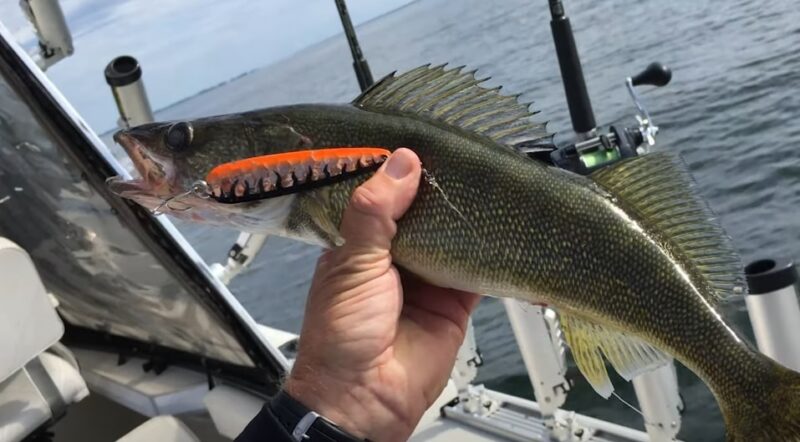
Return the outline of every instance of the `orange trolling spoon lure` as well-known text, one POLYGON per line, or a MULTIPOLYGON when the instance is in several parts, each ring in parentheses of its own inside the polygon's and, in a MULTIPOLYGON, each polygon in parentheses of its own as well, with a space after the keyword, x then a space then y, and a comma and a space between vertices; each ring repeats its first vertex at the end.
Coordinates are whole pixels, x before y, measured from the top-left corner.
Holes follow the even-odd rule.
POLYGON ((290 152, 248 158, 218 165, 207 174, 206 181, 210 198, 223 203, 237 203, 258 200, 293 193, 328 184, 359 174, 376 170, 392 153, 387 149, 375 147, 333 147, 322 149, 290 152))

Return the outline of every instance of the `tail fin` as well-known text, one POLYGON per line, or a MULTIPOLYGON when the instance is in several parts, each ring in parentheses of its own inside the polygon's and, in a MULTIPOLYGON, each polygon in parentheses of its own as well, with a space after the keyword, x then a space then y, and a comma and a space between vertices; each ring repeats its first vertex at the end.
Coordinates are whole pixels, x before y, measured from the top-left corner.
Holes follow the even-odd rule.
POLYGON ((742 388, 740 393, 731 398, 720 398, 721 409, 725 420, 728 442, 754 442, 791 441, 800 442, 800 374, 786 368, 763 355, 757 354, 765 368, 761 375, 751 379, 752 385, 742 388))

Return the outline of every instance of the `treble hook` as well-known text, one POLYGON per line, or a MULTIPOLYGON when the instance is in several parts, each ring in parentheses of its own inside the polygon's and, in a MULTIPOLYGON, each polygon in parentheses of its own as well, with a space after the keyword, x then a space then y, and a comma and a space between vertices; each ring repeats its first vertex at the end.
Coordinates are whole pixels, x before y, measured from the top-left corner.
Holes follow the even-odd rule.
POLYGON ((193 195, 203 199, 209 198, 210 194, 210 190, 206 181, 198 180, 192 184, 191 189, 179 194, 163 199, 161 203, 156 208, 152 209, 150 213, 153 215, 158 215, 162 213, 161 210, 166 207, 168 209, 175 212, 182 212, 190 210, 192 206, 180 209, 174 208, 170 206, 170 203, 174 201, 190 195, 193 195))

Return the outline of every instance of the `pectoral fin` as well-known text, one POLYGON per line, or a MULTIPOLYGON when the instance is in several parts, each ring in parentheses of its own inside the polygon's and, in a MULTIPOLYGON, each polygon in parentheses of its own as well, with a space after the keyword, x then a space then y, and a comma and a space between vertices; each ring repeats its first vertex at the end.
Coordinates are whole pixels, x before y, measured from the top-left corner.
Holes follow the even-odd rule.
POLYGON ((607 372, 605 360, 609 361, 616 371, 625 379, 629 381, 637 375, 656 368, 669 362, 671 358, 640 339, 611 329, 572 315, 560 314, 560 320, 562 329, 577 366, 598 394, 606 398, 610 396, 614 389, 607 372))

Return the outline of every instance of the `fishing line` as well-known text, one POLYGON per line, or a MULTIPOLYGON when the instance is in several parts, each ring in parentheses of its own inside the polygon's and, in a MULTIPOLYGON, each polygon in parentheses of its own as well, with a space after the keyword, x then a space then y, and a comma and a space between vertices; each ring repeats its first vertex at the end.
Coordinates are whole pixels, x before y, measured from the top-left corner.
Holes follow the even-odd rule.
POLYGON ((654 422, 648 421, 648 420, 641 410, 626 401, 615 392, 613 391, 610 393, 617 399, 625 405, 640 415, 643 419, 646 425, 658 426, 658 424, 654 422))
POLYGON ((480 258, 483 258, 483 252, 486 248, 486 244, 483 238, 475 227, 455 205, 449 198, 443 189, 436 180, 434 176, 426 169, 422 166, 422 173, 426 182, 434 188, 437 192, 441 194, 447 205, 459 215, 459 216, 471 230, 481 245, 479 252, 480 258))
POLYGON ((469 225, 474 228, 464 215, 450 200, 447 195, 430 172, 423 167, 422 170, 423 175, 427 183, 440 193, 448 205, 452 209, 469 225))
POLYGON ((645 417, 644 415, 639 409, 623 399, 623 398, 616 393, 616 392, 612 391, 612 393, 611 393, 614 397, 640 415, 644 418, 645 417))

